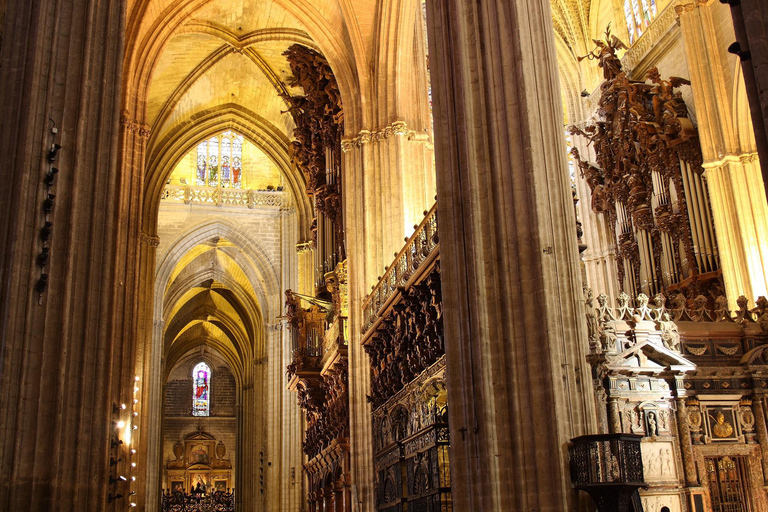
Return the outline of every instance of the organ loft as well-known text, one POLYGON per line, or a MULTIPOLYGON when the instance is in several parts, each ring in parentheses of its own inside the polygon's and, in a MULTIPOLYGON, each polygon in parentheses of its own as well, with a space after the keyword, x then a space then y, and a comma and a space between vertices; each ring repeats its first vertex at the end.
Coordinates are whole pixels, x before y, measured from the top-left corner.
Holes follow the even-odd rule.
POLYGON ((0 176, 0 511, 291 512, 767 512, 768 498, 768 3, 754 0, 0 0, 0 176))

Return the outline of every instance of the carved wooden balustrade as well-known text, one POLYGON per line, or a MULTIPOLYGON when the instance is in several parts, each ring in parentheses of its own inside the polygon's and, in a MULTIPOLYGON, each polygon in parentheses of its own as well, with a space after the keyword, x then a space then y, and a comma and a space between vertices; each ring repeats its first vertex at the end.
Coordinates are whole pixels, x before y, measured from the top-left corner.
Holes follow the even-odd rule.
POLYGON ((596 299, 591 289, 585 289, 585 301, 591 354, 618 354, 639 343, 646 340, 698 362, 706 364, 729 359, 737 364, 742 359, 768 343, 768 298, 758 297, 755 308, 749 308, 747 298, 742 296, 737 299, 738 311, 730 312, 725 296, 719 296, 713 299, 700 294, 691 300, 679 293, 669 298, 659 293, 651 299, 643 293, 633 300, 623 291, 616 300, 616 308, 610 306, 608 295, 600 294, 596 299))
POLYGON ((387 306, 398 289, 405 286, 415 278, 418 274, 417 270, 424 265, 427 265, 436 258, 438 253, 437 203, 426 214, 421 223, 415 228, 415 232, 408 238, 405 245, 395 257, 391 265, 387 267, 384 274, 363 302, 363 323, 362 330, 364 335, 370 330, 379 317, 380 312, 387 306))
POLYGON ((436 211, 436 206, 430 210, 382 277, 364 303, 363 347, 370 357, 372 377, 370 399, 374 426, 375 502, 377 511, 451 511, 452 507, 449 458, 449 437, 446 393, 444 375, 443 313, 436 211))

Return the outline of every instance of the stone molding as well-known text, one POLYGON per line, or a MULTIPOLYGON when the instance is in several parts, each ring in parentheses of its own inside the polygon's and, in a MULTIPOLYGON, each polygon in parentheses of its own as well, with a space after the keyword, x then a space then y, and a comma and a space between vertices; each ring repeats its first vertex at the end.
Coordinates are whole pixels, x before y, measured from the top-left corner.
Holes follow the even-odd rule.
POLYGON ((160 242, 159 236, 154 235, 150 235, 142 231, 140 232, 138 237, 140 242, 148 245, 152 247, 158 247, 160 242))
POLYGON ((407 123, 403 121, 396 121, 378 131, 361 130, 357 136, 352 138, 343 139, 341 143, 343 152, 348 152, 355 148, 359 148, 366 144, 376 143, 387 139, 397 135, 406 136, 407 140, 412 141, 419 141, 429 143, 429 137, 408 128, 407 123))
POLYGON ((297 254, 301 254, 309 252, 313 250, 314 248, 314 242, 310 241, 295 244, 297 254))
POLYGON ((121 126, 125 127, 127 131, 136 135, 140 138, 145 140, 149 138, 151 134, 151 127, 148 125, 136 122, 127 110, 123 110, 120 119, 121 126))

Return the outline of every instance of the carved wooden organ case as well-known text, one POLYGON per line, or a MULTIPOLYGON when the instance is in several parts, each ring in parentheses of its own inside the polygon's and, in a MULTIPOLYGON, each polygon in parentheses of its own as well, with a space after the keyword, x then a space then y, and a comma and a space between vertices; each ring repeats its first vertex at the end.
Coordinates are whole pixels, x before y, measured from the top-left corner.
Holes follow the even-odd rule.
MULTIPOLYGON (((442 298, 439 259, 426 257, 417 268, 415 264, 405 266, 416 267, 411 276, 406 270, 406 283, 380 304, 363 337, 364 348, 370 357, 372 374, 371 393, 368 399, 372 406, 373 440, 375 480, 375 503, 377 511, 396 512, 408 511, 431 512, 452 510, 448 418, 442 321, 442 298)), ((433 257, 439 252, 435 248, 433 257)))
POLYGON ((314 215, 309 245, 314 252, 316 273, 314 297, 300 295, 288 290, 286 294, 286 315, 292 332, 293 358, 287 369, 290 389, 298 393, 299 404, 306 417, 303 450, 308 459, 304 466, 309 492, 309 510, 351 511, 349 443, 349 415, 347 337, 347 276, 342 212, 341 141, 344 120, 342 103, 338 85, 330 65, 323 55, 302 45, 294 44, 284 53, 293 72, 288 85, 302 87, 304 96, 283 95, 295 125, 292 147, 292 162, 305 176, 307 194, 311 197, 314 215))
POLYGON ((677 87, 690 84, 686 79, 674 77, 664 81, 654 67, 647 74, 648 81, 629 80, 615 52, 626 47, 607 31, 605 41, 596 41, 598 48, 584 58, 597 60, 604 73, 597 111, 597 120, 592 124, 570 127, 571 134, 584 136, 595 151, 597 166, 581 158, 576 147, 571 152, 592 192, 591 208, 594 212, 605 215, 614 230, 619 280, 622 289, 632 294, 645 293, 651 296, 661 292, 683 291, 689 298, 712 289, 713 297, 722 292, 716 243, 706 184, 702 176, 702 156, 697 131, 688 116, 687 108, 677 87))
POLYGON ((324 274, 333 270, 338 263, 346 258, 343 226, 341 164, 341 141, 344 119, 341 97, 337 81, 326 58, 314 50, 295 43, 285 53, 293 75, 289 80, 289 85, 303 87, 304 96, 283 95, 295 125, 292 147, 292 160, 297 169, 301 170, 306 180, 306 192, 312 199, 314 214, 310 244, 315 252, 315 267, 318 272, 316 279, 318 286, 322 286, 324 274))
POLYGON ((293 357, 287 368, 290 389, 297 392, 299 405, 305 414, 306 424, 302 446, 307 459, 304 468, 309 491, 309 510, 351 511, 349 437, 348 355, 348 341, 346 327, 348 315, 346 261, 337 265, 335 270, 326 274, 324 278, 331 301, 302 296, 286 290, 286 316, 292 333, 293 357), (302 302, 310 306, 303 307, 302 302))

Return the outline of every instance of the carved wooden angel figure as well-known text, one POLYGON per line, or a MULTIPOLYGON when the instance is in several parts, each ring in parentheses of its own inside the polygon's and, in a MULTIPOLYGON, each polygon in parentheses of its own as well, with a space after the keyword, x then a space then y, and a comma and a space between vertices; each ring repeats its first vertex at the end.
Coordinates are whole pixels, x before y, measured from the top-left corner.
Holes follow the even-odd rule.
POLYGON ((599 67, 603 68, 605 80, 610 80, 619 75, 622 71, 621 61, 616 54, 617 50, 627 49, 627 46, 615 36, 612 36, 610 32, 610 24, 606 27, 605 37, 605 41, 593 40, 597 47, 591 52, 585 56, 577 58, 580 61, 584 59, 595 60, 599 61, 599 67))
POLYGON ((702 295, 698 295, 694 300, 694 307, 692 315, 693 320, 697 322, 712 320, 712 318, 707 308, 707 298, 702 295))
POLYGON ((723 322, 721 321, 730 322, 734 321, 728 308, 728 302, 726 297, 720 294, 715 300, 715 316, 714 320, 718 322, 723 322))
POLYGON ((636 322, 648 320, 652 320, 652 312, 648 305, 649 300, 648 296, 641 292, 637 297, 636 302, 636 306, 632 319, 636 322))

